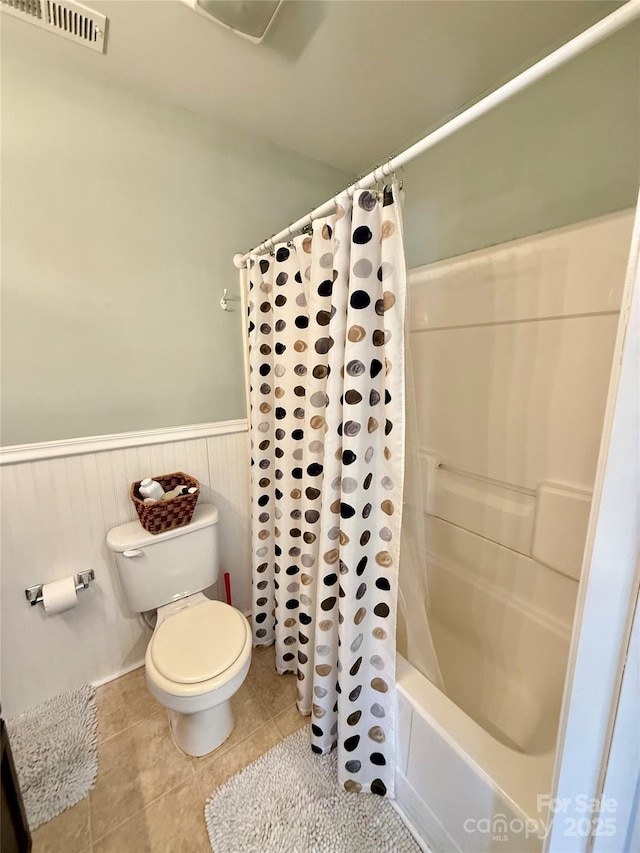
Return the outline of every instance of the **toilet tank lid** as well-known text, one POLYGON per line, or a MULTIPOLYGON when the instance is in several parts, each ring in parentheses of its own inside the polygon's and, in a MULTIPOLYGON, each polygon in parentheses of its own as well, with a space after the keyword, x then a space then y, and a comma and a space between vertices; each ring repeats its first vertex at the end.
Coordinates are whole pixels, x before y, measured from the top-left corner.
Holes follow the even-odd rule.
POLYGON ((187 525, 157 534, 151 534, 144 529, 138 520, 113 528, 107 533, 106 542, 111 551, 116 552, 145 547, 155 543, 178 537, 202 528, 216 524, 219 517, 218 509, 214 505, 203 503, 196 506, 191 522, 187 525))

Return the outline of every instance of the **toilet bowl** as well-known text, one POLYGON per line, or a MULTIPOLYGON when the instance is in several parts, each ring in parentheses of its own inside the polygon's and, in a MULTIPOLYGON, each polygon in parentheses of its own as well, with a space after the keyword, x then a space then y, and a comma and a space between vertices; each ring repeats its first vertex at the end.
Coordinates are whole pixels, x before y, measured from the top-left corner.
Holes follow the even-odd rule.
POLYGON ((157 610, 157 623, 145 654, 146 679, 149 690, 168 711, 173 738, 178 747, 190 755, 202 756, 217 748, 231 733, 233 726, 231 698, 246 678, 250 664, 252 643, 249 623, 240 611, 223 602, 211 599, 203 593, 219 580, 218 543, 218 511, 214 505, 198 504, 189 525, 154 534, 149 533, 136 521, 111 529, 107 535, 107 545, 114 554, 116 566, 127 603, 132 610, 139 612, 157 610))
POLYGON ((210 600, 199 593, 158 609, 158 621, 145 655, 146 682, 152 695, 168 710, 173 738, 180 749, 192 756, 203 756, 214 750, 228 738, 234 726, 230 700, 245 680, 251 661, 251 632, 246 618, 236 609, 222 602, 210 600))

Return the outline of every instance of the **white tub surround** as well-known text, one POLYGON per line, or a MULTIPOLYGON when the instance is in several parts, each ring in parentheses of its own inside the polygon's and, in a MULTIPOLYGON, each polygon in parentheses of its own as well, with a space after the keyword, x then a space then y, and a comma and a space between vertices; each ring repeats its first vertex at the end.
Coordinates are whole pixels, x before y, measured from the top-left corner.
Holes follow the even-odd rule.
POLYGON ((411 272, 411 337, 426 519, 426 560, 431 602, 429 622, 447 695, 440 692, 409 662, 399 661, 398 704, 400 748, 397 789, 399 806, 434 851, 525 853, 540 850, 549 824, 539 797, 550 794, 565 675, 633 221, 632 212, 623 212, 431 265, 411 272))
POLYGON ((576 583, 550 572, 533 561, 450 525, 434 520, 428 527, 428 537, 436 546, 451 545, 450 557, 444 558, 441 550, 428 556, 429 576, 432 604, 430 625, 447 695, 500 742, 526 754, 540 754, 554 748, 556 738, 571 631, 571 619, 553 614, 563 605, 572 614, 575 603, 576 583))

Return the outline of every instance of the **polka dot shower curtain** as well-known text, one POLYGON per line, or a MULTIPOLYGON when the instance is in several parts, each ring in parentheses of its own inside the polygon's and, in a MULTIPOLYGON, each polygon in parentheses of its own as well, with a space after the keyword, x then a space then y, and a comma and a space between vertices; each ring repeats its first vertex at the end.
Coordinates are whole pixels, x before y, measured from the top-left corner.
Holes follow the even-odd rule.
POLYGON ((404 465, 404 323, 406 274, 398 193, 395 184, 378 193, 364 190, 340 198, 334 215, 314 221, 312 235, 301 235, 267 255, 252 256, 249 263, 249 326, 252 470, 253 623, 255 644, 275 644, 277 671, 297 673, 299 711, 311 715, 312 750, 326 754, 337 744, 339 779, 346 789, 393 796, 396 608, 404 465))

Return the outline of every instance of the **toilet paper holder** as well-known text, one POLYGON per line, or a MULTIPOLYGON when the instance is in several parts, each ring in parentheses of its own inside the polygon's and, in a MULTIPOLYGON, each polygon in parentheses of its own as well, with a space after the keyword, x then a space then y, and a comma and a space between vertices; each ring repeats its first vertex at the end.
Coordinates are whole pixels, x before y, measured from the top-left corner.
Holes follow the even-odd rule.
MULTIPOLYGON (((88 588, 91 581, 95 581, 95 572, 92 568, 78 572, 76 575, 76 591, 88 588)), ((31 606, 38 604, 43 602, 43 584, 39 584, 25 589, 25 595, 31 606)))

